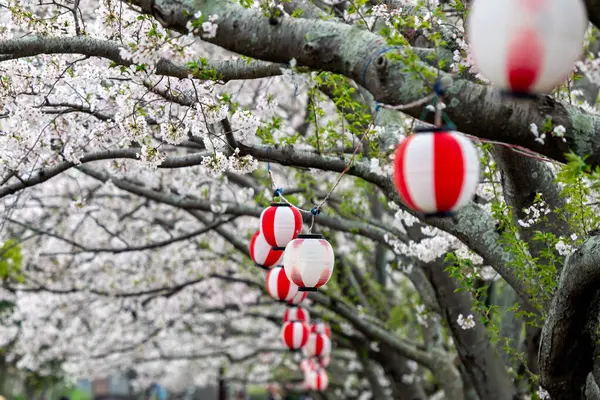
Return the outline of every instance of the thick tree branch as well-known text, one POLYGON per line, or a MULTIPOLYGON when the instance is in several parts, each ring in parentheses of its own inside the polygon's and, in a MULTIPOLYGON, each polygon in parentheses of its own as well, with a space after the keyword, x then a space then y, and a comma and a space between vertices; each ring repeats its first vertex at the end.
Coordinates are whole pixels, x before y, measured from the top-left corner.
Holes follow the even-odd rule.
POLYGON ((546 322, 542 330, 539 359, 542 386, 548 390, 553 400, 583 399, 588 374, 592 372, 596 345, 599 339, 600 287, 600 236, 595 236, 586 240, 565 262, 546 322))
MULTIPOLYGON (((104 58, 112 61, 118 65, 129 66, 133 64, 132 60, 122 57, 120 52, 123 47, 119 43, 110 41, 80 36, 76 37, 44 37, 28 36, 23 38, 0 41, 0 54, 10 55, 3 60, 29 57, 42 54, 81 54, 89 56, 104 58)), ((183 66, 177 65, 166 59, 160 59, 156 66, 155 74, 185 79, 191 76, 197 79, 206 79, 202 72, 214 72, 223 83, 232 80, 245 80, 280 75, 283 65, 263 61, 240 59, 232 60, 210 61, 206 67, 196 73, 183 66)))
MULTIPOLYGON (((421 78, 425 70, 437 77, 437 71, 420 61, 407 63, 401 60, 391 60, 385 57, 387 46, 383 38, 364 29, 335 22, 309 19, 282 18, 274 25, 258 10, 248 9, 227 0, 209 0, 202 2, 182 2, 170 0, 137 0, 143 11, 153 15, 166 27, 185 33, 188 17, 199 11, 208 14, 219 14, 220 22, 216 37, 208 40, 228 50, 262 60, 287 64, 294 57, 300 65, 316 69, 323 69, 350 77, 370 91, 378 102, 390 104, 406 104, 421 98, 430 91, 433 82, 426 82, 421 78), (422 70, 421 75, 410 72, 416 69, 422 70)), ((527 100, 503 98, 499 90, 460 79, 453 82, 445 97, 447 105, 446 111, 462 132, 483 138, 521 145, 557 160, 565 161, 565 153, 572 151, 581 156, 590 155, 589 163, 600 166, 600 117, 587 114, 576 107, 563 104, 548 96, 542 96, 536 100, 527 100), (544 144, 537 142, 528 127, 532 123, 542 126, 548 115, 555 125, 563 125, 566 129, 567 144, 558 137, 549 136, 544 144)), ((406 111, 418 119, 423 107, 406 111)))
POLYGON ((514 398, 516 391, 502 359, 493 345, 485 328, 475 316, 476 324, 472 329, 463 330, 456 320, 461 313, 466 317, 473 308, 473 303, 469 292, 459 291, 456 283, 444 269, 444 261, 440 259, 425 266, 425 270, 435 290, 442 311, 442 315, 449 327, 460 358, 480 398, 488 400, 501 400, 514 398))

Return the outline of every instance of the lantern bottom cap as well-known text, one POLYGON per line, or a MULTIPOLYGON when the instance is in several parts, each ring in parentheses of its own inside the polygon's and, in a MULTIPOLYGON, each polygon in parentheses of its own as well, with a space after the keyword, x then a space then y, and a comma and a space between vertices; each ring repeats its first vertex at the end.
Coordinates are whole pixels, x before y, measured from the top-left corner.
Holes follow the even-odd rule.
POLYGON ((318 289, 313 287, 299 287, 298 291, 303 292, 314 292, 318 291, 318 289))
POLYGON ((450 211, 440 211, 442 212, 428 213, 423 213, 423 216, 426 218, 445 218, 454 216, 457 213, 450 211))
POLYGON ((286 247, 272 247, 272 250, 278 251, 282 251, 286 249, 286 247))
POLYGON ((270 270, 270 268, 260 264, 256 263, 255 262, 255 266, 256 266, 264 270, 268 270, 266 271, 270 270))
POLYGON ((502 89, 500 94, 504 97, 517 99, 521 99, 536 100, 540 98, 537 94, 529 92, 525 92, 515 91, 508 89, 502 89))

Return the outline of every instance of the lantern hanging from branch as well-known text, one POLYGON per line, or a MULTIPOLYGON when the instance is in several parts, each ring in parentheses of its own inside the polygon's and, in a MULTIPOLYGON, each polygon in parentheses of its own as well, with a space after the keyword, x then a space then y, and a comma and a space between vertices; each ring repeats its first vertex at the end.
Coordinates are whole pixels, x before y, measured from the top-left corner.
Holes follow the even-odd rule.
POLYGON ((331 341, 325 334, 315 333, 310 333, 308 340, 304 349, 305 352, 308 357, 320 357, 325 356, 330 354, 331 350, 331 341))
POLYGON ((307 373, 308 376, 306 380, 308 389, 316 391, 324 391, 328 388, 329 381, 327 373, 324 368, 318 368, 307 373))
POLYGON ((516 95, 549 93, 566 79, 572 71, 575 62, 582 53, 584 39, 588 23, 585 7, 581 0, 487 0, 474 2, 469 12, 467 30, 471 54, 480 73, 494 84, 516 95))
POLYGON ((427 128, 418 130, 414 134, 407 137, 399 144, 395 153, 394 166, 394 181, 399 194, 403 202, 410 208, 427 216, 448 216, 469 203, 475 194, 479 182, 480 168, 479 156, 477 150, 471 141, 463 135, 445 128, 427 128))
POLYGON ((251 259, 255 262, 256 265, 266 270, 270 269, 271 267, 282 263, 283 251, 279 250, 273 250, 271 245, 267 243, 260 230, 256 231, 251 240, 249 246, 249 251, 251 259))
POLYGON ((307 297, 308 296, 308 292, 304 292, 298 291, 298 293, 287 303, 290 305, 298 305, 302 303, 307 297))
POLYGON ((266 278, 266 282, 267 290, 270 296, 277 301, 286 303, 293 299, 298 292, 298 286, 289 280, 286 275, 283 267, 276 266, 268 271, 266 278))
POLYGON ((302 229, 302 217, 298 209, 286 203, 271 203, 271 205, 263 211, 260 218, 261 232, 268 244, 272 246, 274 250, 285 250, 286 246, 291 240, 295 239, 302 229))
POLYGON ((309 358, 304 358, 299 364, 299 370, 306 374, 314 369, 317 368, 317 365, 313 359, 309 358))
POLYGON ((281 338, 283 342, 289 349, 294 351, 299 350, 306 345, 309 335, 309 331, 307 326, 304 322, 298 321, 291 321, 285 323, 282 328, 281 338))
POLYGON ((311 333, 317 333, 324 334, 329 338, 331 339, 331 330, 330 326, 326 323, 321 321, 314 321, 316 322, 312 323, 310 329, 311 333))
POLYGON ((306 323, 307 325, 310 324, 310 317, 309 313, 305 308, 299 307, 290 307, 285 310, 283 320, 285 322, 294 321, 298 321, 306 323))
POLYGON ((334 253, 332 248, 328 241, 324 239, 322 235, 318 234, 302 234, 289 243, 284 254, 283 262, 286 274, 299 288, 300 291, 314 291, 328 282, 332 274, 334 266, 334 253))

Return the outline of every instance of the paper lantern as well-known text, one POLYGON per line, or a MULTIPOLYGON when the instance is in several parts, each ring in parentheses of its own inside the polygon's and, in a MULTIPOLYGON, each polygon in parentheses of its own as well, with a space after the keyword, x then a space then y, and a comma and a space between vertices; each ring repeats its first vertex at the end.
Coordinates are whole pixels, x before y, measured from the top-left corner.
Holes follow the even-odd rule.
POLYGON ((325 334, 315 333, 310 333, 308 340, 304 349, 305 352, 308 357, 320 357, 325 356, 330 354, 331 350, 331 341, 325 334))
POLYGON ((274 299, 281 302, 288 302, 295 297, 298 292, 298 286, 289 280, 286 275, 283 267, 278 266, 269 270, 266 277, 267 290, 270 296, 274 299))
POLYGON ((301 307, 291 307, 286 309, 285 313, 283 318, 284 322, 293 321, 300 321, 306 323, 307 325, 310 324, 310 319, 309 312, 305 309, 301 307))
POLYGON ((302 228, 302 217, 297 208, 293 207, 286 203, 271 203, 271 206, 265 209, 260 216, 261 232, 268 244, 272 246, 275 250, 284 250, 289 242, 297 237, 302 228))
POLYGON ((299 350, 306 345, 309 335, 309 330, 307 326, 304 322, 298 321, 291 321, 285 323, 282 328, 282 332, 281 335, 283 343, 291 350, 299 350))
POLYGON ((302 234, 288 244, 285 252, 283 261, 286 275, 298 286, 300 291, 314 291, 328 282, 332 274, 334 266, 334 253, 332 248, 328 241, 324 239, 322 235, 316 234, 302 234))
POLYGON ((471 54, 480 73, 494 84, 516 94, 539 93, 548 93, 565 80, 571 72, 575 62, 582 52, 584 38, 588 23, 585 7, 581 0, 485 0, 473 2, 468 17, 467 30, 471 54))
POLYGON ((329 325, 327 323, 319 321, 315 321, 317 322, 312 323, 310 329, 311 333, 316 333, 325 334, 327 337, 331 339, 331 329, 329 325))
POLYGON ((327 389, 329 382, 327 372, 322 368, 318 368, 318 369, 311 371, 307 373, 308 376, 306 380, 307 384, 309 390, 320 391, 324 391, 327 389))
POLYGON ((328 367, 330 365, 331 359, 330 355, 327 355, 319 357, 317 359, 318 366, 319 365, 324 368, 328 367))
POLYGON ((306 374, 314 369, 317 368, 317 365, 313 359, 305 358, 299 364, 299 369, 306 374))
POLYGON ((409 208, 429 216, 446 216, 468 204, 474 196, 479 181, 480 169, 479 157, 476 149, 472 142, 462 134, 442 128, 430 128, 417 131, 403 140, 398 146, 395 153, 394 168, 394 181, 399 194, 402 200, 409 208))
POLYGON ((293 305, 298 305, 300 304, 307 298, 308 294, 307 292, 302 292, 298 291, 298 292, 288 303, 288 304, 293 305))
POLYGON ((282 264, 283 251, 279 250, 273 250, 271 245, 267 243, 260 230, 256 231, 251 240, 249 246, 249 250, 250 256, 257 266, 267 270, 275 265, 282 264))

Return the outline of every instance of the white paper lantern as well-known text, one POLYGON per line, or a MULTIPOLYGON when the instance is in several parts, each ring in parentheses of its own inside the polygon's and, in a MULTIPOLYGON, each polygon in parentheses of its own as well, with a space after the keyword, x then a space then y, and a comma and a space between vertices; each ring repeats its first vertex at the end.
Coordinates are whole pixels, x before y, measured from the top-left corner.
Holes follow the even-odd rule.
POLYGON ((472 56, 480 73, 494 84, 515 93, 549 93, 566 79, 572 70, 575 62, 581 53, 588 20, 584 5, 581 0, 475 0, 469 12, 467 31, 472 56))
POLYGON ((480 175, 480 165, 479 156, 476 148, 470 140, 462 134, 442 128, 418 129, 402 141, 396 149, 394 163, 394 181, 399 194, 402 200, 409 208, 429 216, 446 216, 455 212, 469 203, 476 191, 480 175))
POLYGON ((331 352, 331 340, 325 334, 315 333, 310 333, 308 340, 304 348, 305 354, 309 357, 320 357, 329 355, 331 352))
POLYGON ((305 375, 305 385, 309 390, 320 391, 324 391, 328 388, 329 381, 327 373, 324 368, 319 368, 308 372, 305 375))
POLYGON ((302 234, 288 244, 285 251, 283 260, 285 272, 288 278, 298 286, 300 291, 316 291, 317 288, 326 284, 330 278, 332 274, 334 266, 334 253, 332 248, 328 241, 324 239, 322 235, 316 234, 302 234))

